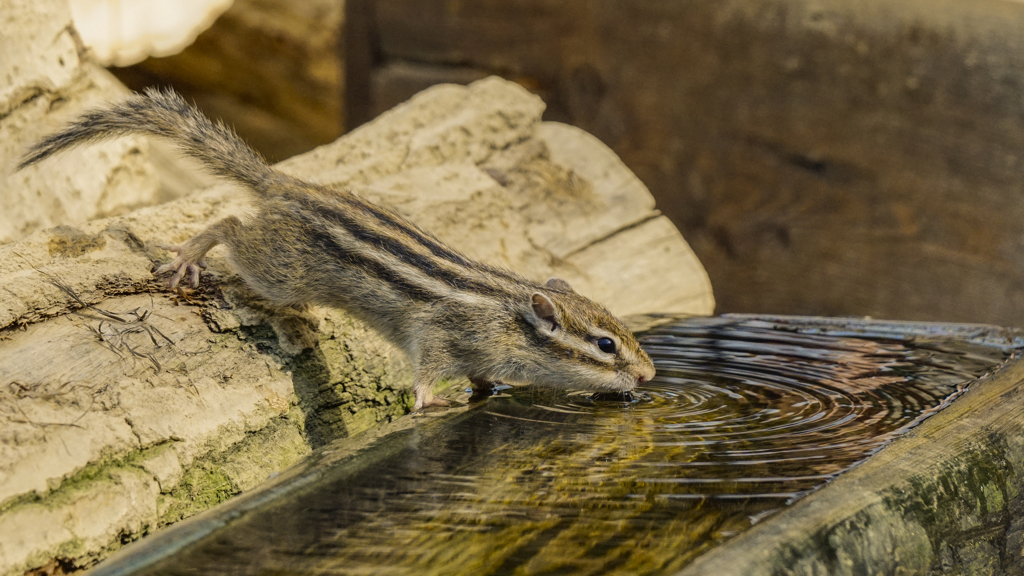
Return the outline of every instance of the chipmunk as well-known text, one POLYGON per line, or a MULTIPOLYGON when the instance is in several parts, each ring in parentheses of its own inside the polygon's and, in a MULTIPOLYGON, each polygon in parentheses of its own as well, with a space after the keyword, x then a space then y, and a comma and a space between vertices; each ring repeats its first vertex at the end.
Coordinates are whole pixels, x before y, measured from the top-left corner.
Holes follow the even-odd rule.
POLYGON ((575 292, 566 281, 554 277, 541 285, 508 270, 473 261, 398 214, 346 190, 333 189, 278 172, 222 122, 214 123, 172 91, 150 89, 110 108, 91 111, 30 148, 18 167, 24 168, 65 149, 85 143, 130 134, 143 134, 169 139, 185 154, 199 160, 214 174, 242 184, 252 192, 257 213, 245 223, 234 215, 218 221, 182 245, 161 246, 177 256, 152 272, 156 275, 172 273, 168 284, 173 290, 184 278, 195 288, 208 251, 219 243, 228 246, 230 262, 251 289, 278 305, 319 304, 346 310, 406 353, 414 368, 414 410, 450 404, 434 396, 433 387, 440 379, 467 376, 477 394, 487 393, 493 383, 531 384, 599 391, 628 391, 655 376, 654 365, 630 331, 602 306, 575 292))

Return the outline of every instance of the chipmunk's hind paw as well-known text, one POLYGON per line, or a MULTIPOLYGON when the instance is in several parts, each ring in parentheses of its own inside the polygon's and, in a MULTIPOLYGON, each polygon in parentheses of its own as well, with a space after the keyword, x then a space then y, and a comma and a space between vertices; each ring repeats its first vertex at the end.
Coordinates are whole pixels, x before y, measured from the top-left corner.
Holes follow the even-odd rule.
POLYGON ((188 276, 188 285, 194 288, 198 286, 200 273, 201 270, 207 267, 206 263, 199 259, 190 258, 186 253, 186 247, 182 246, 162 245, 158 247, 177 254, 177 256, 170 262, 159 267, 153 271, 154 275, 159 276, 170 272, 174 272, 168 283, 168 287, 172 289, 176 287, 184 277, 188 276))
POLYGON ((413 414, 422 414, 426 412, 432 412, 451 407, 452 403, 448 400, 440 398, 433 397, 416 402, 413 408, 413 414))

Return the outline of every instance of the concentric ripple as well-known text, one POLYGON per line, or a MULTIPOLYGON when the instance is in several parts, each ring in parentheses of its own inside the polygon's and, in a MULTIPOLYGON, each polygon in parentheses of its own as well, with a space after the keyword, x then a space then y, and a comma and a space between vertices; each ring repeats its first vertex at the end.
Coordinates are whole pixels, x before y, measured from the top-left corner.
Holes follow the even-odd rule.
POLYGON ((1013 346, 981 344, 977 337, 860 323, 877 334, 823 327, 811 321, 727 318, 678 320, 643 334, 641 341, 655 362, 659 376, 626 397, 527 388, 507 390, 460 415, 444 419, 422 419, 419 424, 327 469, 309 486, 147 570, 146 574, 587 574, 673 574, 705 550, 731 537, 852 466, 945 404, 972 382, 1000 366, 1013 346))
POLYGON ((803 333, 758 320, 718 318, 680 320, 642 335, 641 342, 656 364, 658 377, 626 398, 575 392, 534 405, 541 410, 584 418, 590 434, 621 433, 621 410, 646 422, 643 434, 635 439, 653 449, 651 456, 633 461, 632 470, 647 484, 680 484, 686 493, 673 493, 673 497, 730 498, 738 497, 791 498, 812 489, 863 459, 953 399, 969 383, 995 368, 1008 357, 1006 350, 977 344, 803 333))

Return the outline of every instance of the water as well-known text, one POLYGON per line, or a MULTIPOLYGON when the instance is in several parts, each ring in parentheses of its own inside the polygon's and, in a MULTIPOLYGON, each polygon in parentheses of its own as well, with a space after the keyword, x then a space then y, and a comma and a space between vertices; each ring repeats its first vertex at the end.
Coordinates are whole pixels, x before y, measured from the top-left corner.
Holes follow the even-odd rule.
POLYGON ((993 346, 947 331, 883 330, 877 335, 808 323, 725 318, 677 321, 649 332, 641 340, 657 365, 658 377, 627 398, 515 388, 451 419, 422 419, 415 428, 388 437, 369 449, 318 472, 313 480, 139 573, 150 574, 410 574, 514 575, 519 574, 672 574, 705 550, 743 531, 857 463, 949 401, 975 379, 996 369, 1009 355, 1011 346, 993 346))

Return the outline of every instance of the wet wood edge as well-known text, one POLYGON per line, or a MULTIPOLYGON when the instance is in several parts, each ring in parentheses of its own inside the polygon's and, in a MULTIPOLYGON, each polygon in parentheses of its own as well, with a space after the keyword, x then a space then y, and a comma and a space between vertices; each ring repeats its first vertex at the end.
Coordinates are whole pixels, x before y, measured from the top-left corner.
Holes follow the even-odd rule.
POLYGON ((125 547, 86 572, 86 576, 124 576, 135 573, 167 558, 247 517, 249 513, 297 493, 328 476, 357 474, 366 466, 405 446, 407 435, 412 432, 451 424, 469 411, 483 405, 464 403, 470 394, 466 393, 455 397, 455 404, 452 408, 419 414, 413 414, 370 429, 355 437, 339 439, 315 451, 302 461, 253 489, 209 510, 162 529, 157 533, 125 547), (344 459, 349 459, 344 468, 333 465, 344 459))
MULTIPOLYGON (((1019 550, 1014 554, 1012 549, 1024 526, 1024 431, 1024 362, 1019 349, 1003 366, 976 382, 957 400, 853 469, 774 516, 695 560, 676 576, 746 576, 888 574, 976 573, 971 570, 985 564, 991 574, 1016 574, 1024 561, 1019 550), (959 553, 970 548, 971 556, 959 553)), ((850 319, 744 316, 774 321, 813 320, 833 331, 897 333, 901 328, 926 336, 948 335, 970 341, 1020 344, 1021 330, 975 325, 908 322, 878 322, 850 319)))

